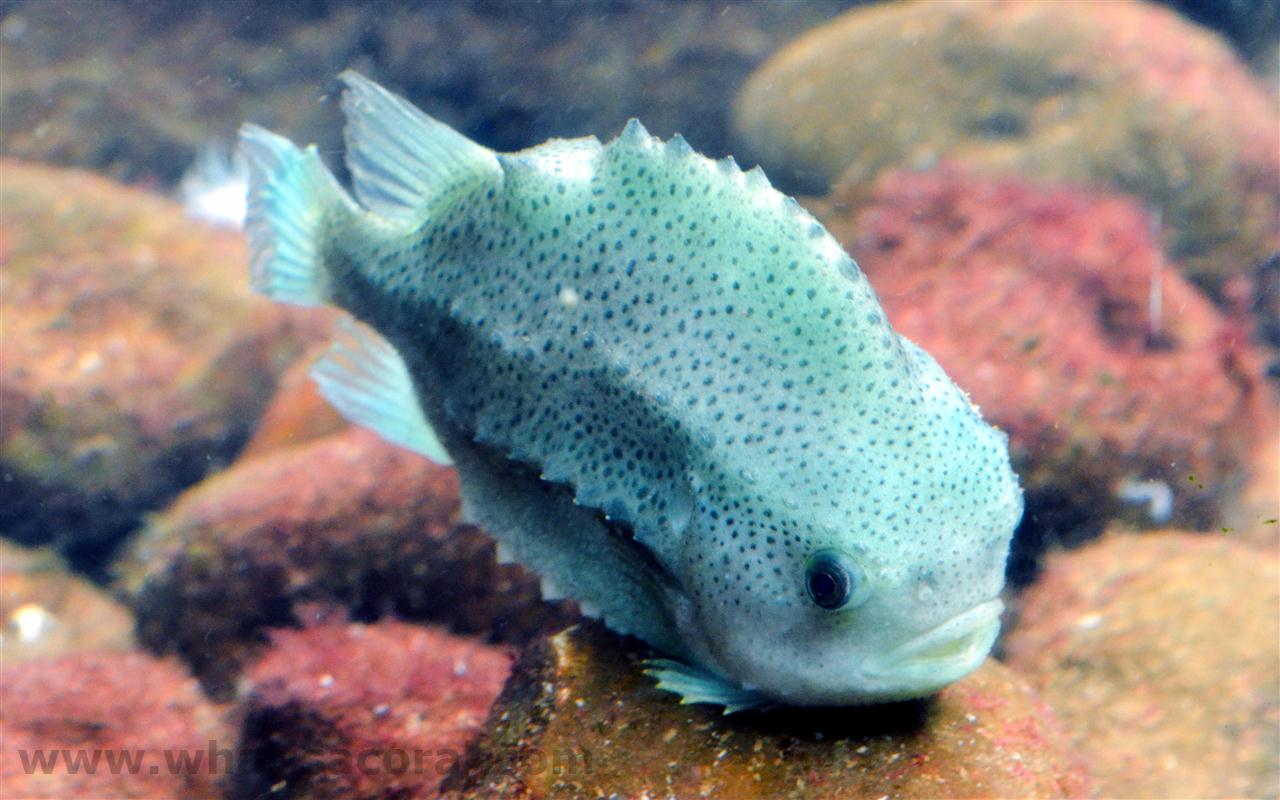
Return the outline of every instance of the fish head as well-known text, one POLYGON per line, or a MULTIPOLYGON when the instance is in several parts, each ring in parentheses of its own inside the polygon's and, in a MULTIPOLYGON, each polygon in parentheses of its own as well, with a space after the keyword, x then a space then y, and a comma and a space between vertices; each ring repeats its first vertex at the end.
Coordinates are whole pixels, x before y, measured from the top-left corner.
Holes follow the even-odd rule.
POLYGON ((772 480, 727 481, 709 491, 698 505, 709 510, 694 523, 703 526, 694 592, 693 610, 706 659, 736 684, 790 705, 853 705, 928 696, 977 668, 985 660, 999 632, 1006 561, 1012 532, 1022 514, 1022 495, 1009 462, 1007 436, 985 423, 962 392, 951 383, 919 404, 919 420, 939 420, 942 427, 905 444, 911 453, 891 453, 835 498, 804 496, 786 475, 774 474, 772 480), (876 477, 897 471, 891 481, 876 477))

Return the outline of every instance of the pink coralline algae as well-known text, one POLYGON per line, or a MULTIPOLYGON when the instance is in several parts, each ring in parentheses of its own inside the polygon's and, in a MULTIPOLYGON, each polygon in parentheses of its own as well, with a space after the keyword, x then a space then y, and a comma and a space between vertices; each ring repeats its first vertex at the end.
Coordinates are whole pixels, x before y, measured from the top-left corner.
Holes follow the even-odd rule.
POLYGON ((0 796, 52 798, 220 798, 220 783, 231 768, 235 742, 220 710, 201 695, 196 682, 174 661, 161 661, 136 653, 83 653, 4 666, 0 681, 0 796))
POLYGON ((390 615, 446 623, 456 632, 478 634, 492 641, 522 642, 547 626, 561 626, 576 617, 569 603, 541 603, 537 577, 515 565, 497 565, 493 542, 477 528, 460 523, 457 479, 452 469, 437 466, 362 429, 354 429, 243 461, 189 490, 136 537, 120 569, 124 590, 132 597, 141 641, 155 650, 180 654, 216 697, 231 697, 239 670, 265 647, 265 630, 298 624, 298 607, 309 603, 336 604, 362 620, 390 615))
POLYGON ((275 630, 271 650, 247 673, 244 709, 243 758, 235 783, 238 796, 258 796, 280 781, 311 798, 420 798, 433 796, 442 778, 463 760, 468 742, 479 731, 510 670, 510 657, 492 647, 451 636, 441 630, 391 622, 365 625, 324 622, 300 631, 275 630))
POLYGON ((838 195, 817 210, 866 271, 896 329, 931 353, 993 423, 1007 432, 1023 482, 1030 491, 1051 488, 1094 510, 1115 510, 1114 487, 1128 478, 1163 481, 1173 489, 1174 517, 1203 528, 1212 525, 1247 475, 1248 455, 1256 438, 1276 430, 1276 404, 1243 321, 1224 315, 1184 279, 1158 248, 1152 218, 1130 199, 1069 188, 1041 188, 1021 179, 977 177, 951 165, 929 172, 896 171, 881 178, 869 204, 851 213, 838 195))

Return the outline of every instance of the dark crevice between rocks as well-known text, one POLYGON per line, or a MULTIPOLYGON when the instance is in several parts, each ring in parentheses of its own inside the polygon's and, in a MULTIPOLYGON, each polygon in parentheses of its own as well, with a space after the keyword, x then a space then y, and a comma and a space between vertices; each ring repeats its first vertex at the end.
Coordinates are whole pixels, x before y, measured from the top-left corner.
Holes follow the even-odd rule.
POLYGON ((183 491, 226 466, 249 438, 250 424, 236 425, 224 437, 189 442, 160 455, 147 469, 132 493, 114 491, 84 492, 81 487, 3 470, 4 502, 0 504, 0 536, 30 547, 50 547, 59 552, 73 569, 102 585, 111 581, 110 568, 128 537, 143 524, 146 514, 159 511, 183 491))
POLYGON ((1023 517, 1015 531, 1006 568, 1006 581, 1011 589, 1020 590, 1032 583, 1039 575, 1044 557, 1051 550, 1077 547, 1100 536, 1110 516, 1106 510, 1085 502, 1060 487, 1049 486, 1026 491, 1024 498, 1025 508, 1023 517))
POLYGON ((1280 250, 1258 261, 1253 268, 1252 291, 1248 301, 1252 317, 1255 321, 1257 339, 1266 350, 1268 359, 1266 374, 1275 387, 1280 388, 1280 250))
POLYGON ((286 590, 287 580, 284 570, 236 570, 237 577, 253 588, 238 591, 210 584, 208 576, 219 568, 184 559, 171 568, 171 572, 188 574, 170 574, 165 581, 148 582, 132 605, 138 622, 136 633, 140 643, 157 655, 177 654, 199 680, 205 693, 217 702, 229 702, 236 697, 239 672, 270 642, 266 631, 271 628, 301 627, 292 599, 286 590), (176 603, 172 591, 174 585, 186 586, 186 596, 176 603), (227 619, 235 619, 234 631, 227 630, 227 619))
POLYGON ((230 798, 290 798, 314 797, 327 772, 336 768, 334 760, 349 750, 350 744, 331 723, 295 701, 276 706, 257 707, 247 713, 242 726, 241 747, 231 762, 233 769, 226 781, 226 796, 230 798), (296 748, 300 741, 310 746, 304 750, 296 748))

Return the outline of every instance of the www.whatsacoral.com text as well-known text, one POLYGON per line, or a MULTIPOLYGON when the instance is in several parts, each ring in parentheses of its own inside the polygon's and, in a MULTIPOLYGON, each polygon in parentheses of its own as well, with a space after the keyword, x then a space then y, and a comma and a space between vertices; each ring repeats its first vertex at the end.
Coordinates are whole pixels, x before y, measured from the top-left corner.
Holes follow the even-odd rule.
MULTIPOLYGON (((254 757, 251 751, 223 748, 211 740, 205 749, 174 749, 44 748, 18 749, 16 753, 26 774, 35 774, 190 775, 217 775, 234 773, 254 757)), ((466 752, 454 749, 369 748, 356 750, 305 750, 295 756, 316 771, 344 774, 434 774, 442 776, 466 767, 466 752)), ((584 748, 551 753, 532 749, 522 753, 523 770, 531 774, 551 773, 557 775, 585 774, 591 771, 591 756, 584 748)))

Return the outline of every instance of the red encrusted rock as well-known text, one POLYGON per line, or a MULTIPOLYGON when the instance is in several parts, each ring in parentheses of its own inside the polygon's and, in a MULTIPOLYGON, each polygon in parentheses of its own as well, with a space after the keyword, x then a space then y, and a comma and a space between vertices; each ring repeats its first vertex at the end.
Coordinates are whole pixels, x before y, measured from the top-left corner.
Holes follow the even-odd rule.
POLYGON ((839 200, 818 210, 866 272, 895 328, 934 356, 952 378, 970 394, 988 420, 1010 434, 1013 457, 1029 493, 1052 492, 1069 498, 1079 507, 1102 512, 1116 511, 1115 488, 1126 478, 1163 481, 1172 489, 1174 518, 1197 527, 1213 525, 1244 479, 1253 442, 1275 436, 1277 404, 1243 324, 1223 316, 1162 254, 1153 237, 1149 216, 1130 199, 1065 188, 1039 188, 1020 179, 989 179, 946 167, 932 172, 890 172, 877 183, 872 203, 854 214, 842 209, 839 200))
POLYGON ((1102 797, 1276 797, 1280 792, 1280 574, 1275 556, 1223 535, 1170 532, 1137 535, 1118 532, 1080 550, 1052 556, 1041 579, 1022 596, 1021 618, 1005 642, 1009 666, 1031 680, 1058 712, 1080 753, 1089 763, 1102 797))
POLYGON ((210 704, 200 693, 196 682, 174 661, 160 661, 137 653, 121 654, 96 653, 6 665, 0 673, 0 796, 11 798, 212 798, 221 796, 220 785, 233 762, 234 740, 219 708, 210 704), (36 757, 46 758, 47 770, 37 767, 36 757), (68 769, 67 756, 77 761, 75 769, 68 769))
POLYGON ((241 234, 208 230, 192 222, 170 201, 87 174, 0 160, 0 314, 5 330, 0 345, 0 469, 5 473, 5 502, 0 503, 0 534, 27 544, 54 544, 85 569, 101 569, 102 555, 138 524, 141 517, 234 456, 270 397, 280 372, 324 332, 326 315, 302 315, 253 295, 248 285, 247 256, 241 234))
POLYGON ((456 523, 459 507, 456 473, 384 441, 365 429, 352 430, 243 462, 191 489, 138 535, 122 567, 124 591, 132 597, 142 642, 160 652, 178 652, 216 697, 230 696, 238 670, 264 646, 266 628, 297 625, 296 605, 310 602, 341 605, 357 620, 393 613, 403 618, 442 621, 459 633, 472 633, 497 641, 519 642, 575 618, 570 603, 543 604, 536 576, 514 565, 497 565, 493 542, 476 528, 456 523))
POLYGON ((433 796, 442 777, 462 759, 466 746, 480 729, 510 670, 510 658, 498 650, 433 629, 385 621, 374 625, 319 624, 301 631, 273 630, 271 650, 247 672, 242 755, 234 787, 235 796, 255 797, 270 793, 275 785, 287 786, 289 795, 316 798, 421 798, 433 796))
POLYGON ((969 677, 946 689, 933 700, 872 707, 828 709, 788 709, 723 716, 718 706, 682 705, 643 674, 641 660, 649 653, 632 640, 622 640, 592 623, 567 630, 526 650, 492 711, 483 734, 460 769, 446 781, 447 797, 456 798, 705 797, 744 798, 922 797, 1075 797, 1089 791, 1081 766, 1067 750, 1064 735, 1051 711, 1025 683, 999 663, 990 660, 969 677))

